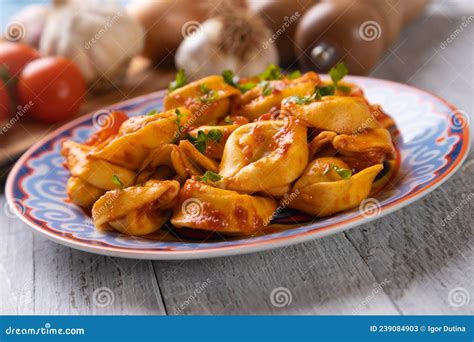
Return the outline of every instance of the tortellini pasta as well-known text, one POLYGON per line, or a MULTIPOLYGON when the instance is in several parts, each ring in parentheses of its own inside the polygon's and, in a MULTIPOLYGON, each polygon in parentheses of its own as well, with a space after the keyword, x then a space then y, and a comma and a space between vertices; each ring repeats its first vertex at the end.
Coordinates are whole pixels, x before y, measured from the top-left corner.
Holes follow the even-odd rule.
POLYGON ((273 229, 267 227, 284 208, 292 208, 317 217, 323 217, 356 207, 371 194, 381 189, 397 171, 397 152, 390 133, 394 122, 380 107, 369 103, 358 86, 340 80, 340 75, 324 81, 314 72, 298 75, 284 75, 272 65, 265 73, 248 79, 240 79, 227 71, 221 76, 215 75, 187 84, 183 75, 173 83, 164 101, 164 110, 127 118, 123 112, 111 112, 112 126, 99 131, 83 144, 72 141, 64 142, 62 152, 71 175, 66 186, 70 201, 90 211, 98 229, 112 229, 127 235, 146 236, 165 226, 174 234, 187 235, 191 229, 197 235, 214 231, 218 237, 263 234, 273 229))
POLYGON ((353 134, 366 129, 380 128, 379 122, 371 115, 370 109, 365 100, 359 97, 337 96, 323 96, 320 100, 311 102, 307 104, 300 104, 289 101, 283 101, 282 110, 290 113, 302 121, 309 126, 322 130, 333 131, 339 134, 353 134))
POLYGON ((227 188, 240 191, 249 192, 263 191, 284 186, 294 181, 303 171, 308 161, 307 131, 306 127, 292 120, 273 120, 269 121, 261 121, 244 125, 240 127, 232 133, 226 143, 219 171, 227 188))
MULTIPOLYGON (((104 159, 121 166, 127 167, 133 170, 140 166, 151 150, 172 142, 178 135, 178 126, 177 124, 178 116, 175 109, 171 111, 149 115, 134 117, 124 122, 115 138, 99 146, 91 155, 92 158, 104 159)), ((188 110, 184 108, 180 108, 180 113, 188 110)))
POLYGON ((237 100, 234 106, 234 114, 245 116, 252 120, 256 119, 263 114, 270 112, 272 108, 276 107, 278 109, 280 108, 281 102, 284 98, 291 96, 304 96, 311 93, 320 80, 318 75, 314 72, 310 72, 294 80, 285 79, 270 81, 262 81, 259 85, 242 95, 238 101, 237 100))
POLYGON ((175 207, 171 222, 175 227, 187 227, 214 231, 227 234, 236 235, 249 235, 268 225, 277 206, 276 201, 270 198, 240 194, 235 191, 220 189, 198 181, 188 180, 180 191, 179 202, 175 207))
POLYGON ((122 190, 116 190, 108 191, 96 201, 92 209, 92 217, 97 227, 104 229, 111 227, 123 233, 131 235, 145 235, 153 232, 160 228, 168 219, 170 215, 170 209, 174 204, 177 198, 180 187, 178 181, 161 181, 151 180, 140 186, 132 186, 122 190))
POLYGON ((288 205, 293 208, 298 209, 318 217, 324 217, 342 211, 356 207, 368 196, 371 190, 372 184, 377 174, 383 169, 383 165, 377 164, 349 177, 348 179, 343 179, 337 170, 347 170, 348 166, 342 161, 336 158, 319 158, 310 163, 299 180, 295 184, 292 191, 297 194, 296 198, 288 205))
POLYGON ((169 110, 177 107, 184 106, 193 112, 193 116, 191 124, 195 126, 203 124, 208 124, 217 122, 219 118, 223 117, 228 113, 230 106, 230 97, 239 94, 238 90, 225 83, 222 76, 210 76, 191 83, 173 91, 167 95, 164 101, 164 107, 169 110))

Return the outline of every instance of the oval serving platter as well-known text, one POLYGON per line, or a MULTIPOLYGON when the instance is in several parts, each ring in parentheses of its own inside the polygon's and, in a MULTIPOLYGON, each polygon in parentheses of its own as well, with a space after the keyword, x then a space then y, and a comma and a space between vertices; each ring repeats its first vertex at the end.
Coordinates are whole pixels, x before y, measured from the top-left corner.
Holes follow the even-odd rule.
MULTIPOLYGON (((399 133, 395 140, 401 158, 399 171, 394 179, 384 188, 358 208, 325 218, 313 220, 302 220, 298 213, 283 211, 279 217, 281 223, 292 223, 288 229, 280 229, 265 235, 237 239, 197 241, 165 238, 169 233, 165 232, 152 238, 137 238, 110 231, 97 231, 89 218, 83 211, 68 200, 65 187, 69 175, 63 164, 64 160, 60 153, 61 144, 64 138, 82 142, 96 129, 98 117, 97 113, 84 116, 56 130, 30 148, 18 161, 10 173, 6 185, 7 206, 12 211, 37 232, 58 243, 84 251, 113 256, 142 259, 191 259, 241 254, 281 247, 337 233, 386 215, 411 203, 432 191, 455 173, 467 156, 470 145, 470 135, 463 112, 441 98, 413 87, 389 81, 353 76, 346 79, 361 86, 370 102, 381 104, 383 108, 396 122, 399 133)), ((165 92, 161 91, 109 106, 106 110, 124 110, 130 115, 139 115, 162 107, 165 92)))

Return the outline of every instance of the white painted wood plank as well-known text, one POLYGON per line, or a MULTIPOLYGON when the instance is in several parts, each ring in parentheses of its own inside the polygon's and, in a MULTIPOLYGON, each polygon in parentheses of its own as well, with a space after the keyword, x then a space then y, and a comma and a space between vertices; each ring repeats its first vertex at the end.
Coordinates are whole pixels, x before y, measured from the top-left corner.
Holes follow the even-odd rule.
MULTIPOLYGON (((368 265, 377 280, 390 279, 385 289, 402 313, 407 314, 474 314, 474 300, 470 299, 474 294, 474 248, 473 241, 474 219, 474 163, 464 168, 444 186, 420 201, 397 213, 368 225, 363 228, 350 230, 346 234, 368 265)), ((470 154, 472 160, 474 153, 470 154)))
POLYGON ((35 314, 97 314, 101 315, 112 314, 149 314, 160 315, 165 313, 154 274, 150 262, 101 256, 71 249, 46 240, 39 236, 35 236, 34 252, 35 256, 35 314))
POLYGON ((0 315, 19 314, 30 314, 34 313, 34 266, 33 237, 31 231, 23 228, 19 222, 6 205, 5 197, 0 195, 0 315))
POLYGON ((343 234, 337 235, 299 245, 262 253, 224 258, 180 262, 154 262, 158 278, 169 314, 352 314, 396 314, 397 310, 383 291, 378 285, 364 262, 343 234), (272 291, 276 291, 281 295, 274 298, 276 305, 272 304, 272 291), (290 305, 278 306, 286 301, 291 297, 290 305), (275 289, 286 288, 280 291, 275 289))

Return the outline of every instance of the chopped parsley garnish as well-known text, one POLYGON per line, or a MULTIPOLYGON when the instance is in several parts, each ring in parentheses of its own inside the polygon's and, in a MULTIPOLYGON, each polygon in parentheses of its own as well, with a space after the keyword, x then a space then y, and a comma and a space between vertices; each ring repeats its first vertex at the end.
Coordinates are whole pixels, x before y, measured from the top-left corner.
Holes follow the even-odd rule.
POLYGON ((349 169, 341 168, 337 167, 333 162, 332 164, 327 166, 323 173, 323 176, 327 175, 331 170, 334 170, 341 178, 345 180, 349 179, 352 175, 352 171, 349 169))
POLYGON ((196 137, 194 137, 190 135, 187 136, 187 140, 189 140, 196 148, 196 149, 202 153, 206 150, 207 143, 210 142, 214 141, 218 143, 221 141, 223 135, 221 131, 217 129, 212 129, 207 132, 208 133, 203 132, 205 131, 199 130, 196 137))
POLYGON ((183 69, 179 69, 176 75, 176 79, 170 83, 168 87, 168 91, 171 92, 177 89, 182 87, 187 84, 187 78, 183 69))
POLYGON ((352 175, 352 171, 349 169, 335 167, 334 170, 338 173, 341 178, 345 180, 349 179, 352 175))
POLYGON ((112 182, 116 185, 122 189, 124 188, 124 185, 120 178, 116 175, 113 175, 112 178, 112 182))
POLYGON ((205 83, 203 83, 199 85, 199 91, 205 95, 199 98, 200 101, 204 103, 209 103, 217 99, 218 98, 218 94, 217 91, 210 89, 209 89, 205 83))
POLYGON ((199 177, 198 180, 204 182, 216 182, 221 180, 223 178, 220 175, 211 171, 206 171, 203 176, 199 177))
POLYGON ((311 102, 315 99, 316 95, 316 93, 312 94, 314 95, 308 96, 291 96, 285 99, 284 102, 287 103, 295 103, 301 105, 307 104, 311 102))
POLYGON ((179 128, 181 124, 181 120, 183 116, 183 115, 180 111, 179 109, 175 109, 175 113, 177 117, 175 122, 178 126, 179 128))
POLYGON ((271 95, 273 90, 270 84, 271 83, 267 81, 263 81, 258 85, 262 87, 262 95, 265 97, 271 95))
POLYGON ((225 82, 226 83, 234 87, 238 87, 237 86, 236 78, 233 71, 231 70, 224 70, 222 73, 223 78, 225 82))
POLYGON ((257 86, 257 83, 253 82, 248 82, 244 83, 239 83, 237 86, 239 90, 243 93, 247 92, 248 91, 257 86))
POLYGON ((337 83, 341 80, 348 74, 348 70, 344 63, 340 62, 334 66, 330 69, 329 74, 333 82, 335 87, 337 87, 337 83))
POLYGON ((324 86, 320 87, 316 87, 315 92, 316 96, 314 96, 318 99, 319 99, 324 96, 327 96, 334 95, 334 87, 332 86, 324 86))
POLYGON ((273 64, 270 64, 264 72, 259 75, 260 80, 278 80, 282 78, 282 76, 281 69, 277 66, 273 64))
POLYGON ((223 77, 225 82, 230 85, 236 88, 238 88, 242 94, 258 85, 256 83, 252 82, 239 83, 239 79, 238 77, 234 75, 233 71, 229 70, 224 70, 222 74, 223 77))
POLYGON ((224 121, 225 123, 230 125, 234 124, 233 120, 229 117, 231 116, 226 116, 224 119, 224 121))
POLYGON ((145 115, 150 116, 157 114, 159 112, 155 109, 151 110, 145 115))
POLYGON ((294 70, 294 71, 287 75, 287 78, 291 80, 298 78, 301 76, 301 72, 298 70, 294 70))

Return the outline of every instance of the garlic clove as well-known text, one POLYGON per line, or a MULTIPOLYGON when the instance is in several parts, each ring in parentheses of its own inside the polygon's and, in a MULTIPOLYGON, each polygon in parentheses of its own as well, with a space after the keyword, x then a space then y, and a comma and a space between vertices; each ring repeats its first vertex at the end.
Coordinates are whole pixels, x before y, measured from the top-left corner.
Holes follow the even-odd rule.
POLYGON ((76 2, 67 3, 59 5, 53 7, 48 18, 47 23, 41 38, 39 49, 42 55, 57 55, 66 57, 74 61, 81 70, 88 84, 95 89, 103 89, 123 80, 130 60, 142 51, 144 43, 144 29, 120 7, 113 5, 101 5, 90 3, 81 4, 76 2))
POLYGON ((233 70, 242 77, 249 77, 259 73, 270 64, 278 64, 278 54, 275 44, 271 43, 271 33, 257 17, 249 17, 248 13, 239 11, 231 11, 222 16, 211 18, 202 23, 195 32, 185 38, 178 48, 175 59, 176 67, 185 69, 190 79, 197 79, 214 74, 220 74, 222 70, 229 69, 233 70))

